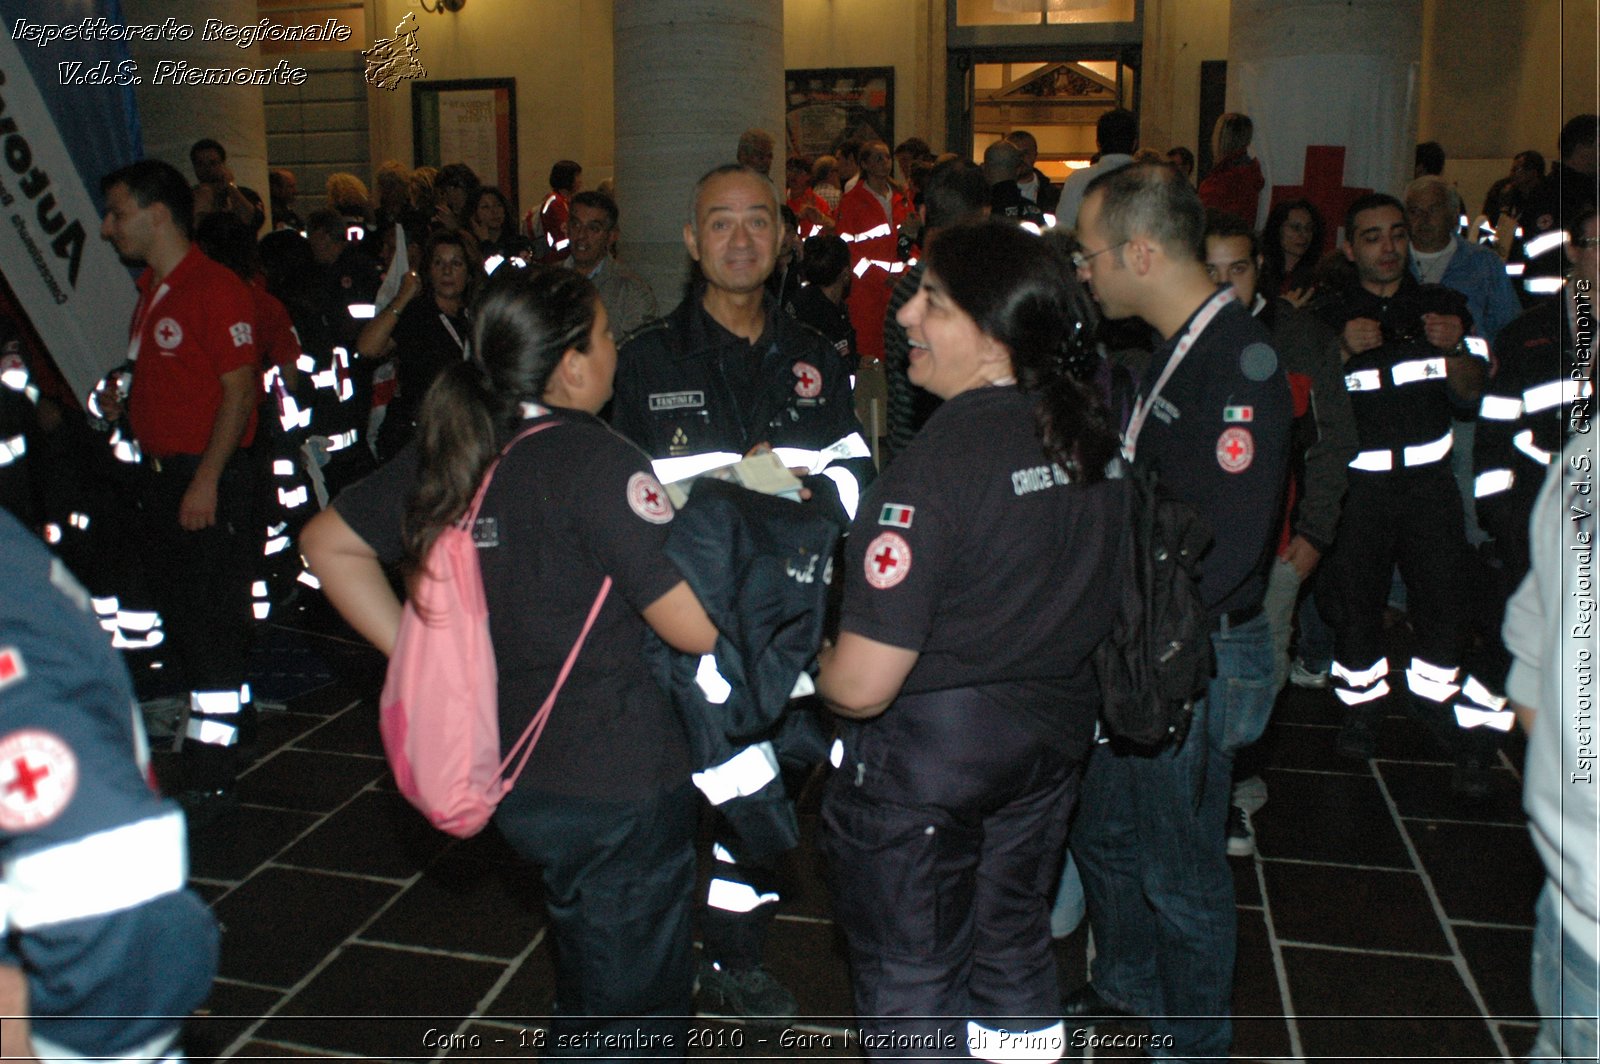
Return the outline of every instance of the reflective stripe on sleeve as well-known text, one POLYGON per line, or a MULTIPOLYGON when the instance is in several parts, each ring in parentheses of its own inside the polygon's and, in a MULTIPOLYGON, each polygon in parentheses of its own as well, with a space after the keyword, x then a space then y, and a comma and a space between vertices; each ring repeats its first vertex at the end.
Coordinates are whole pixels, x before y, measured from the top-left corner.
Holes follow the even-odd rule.
POLYGON ((6 862, 3 869, 8 924, 24 931, 55 924, 126 910, 183 888, 187 872, 185 830, 182 812, 175 811, 90 835, 6 862))
POLYGON ((1419 381, 1444 379, 1446 371, 1445 363, 1443 357, 1424 358, 1398 363, 1391 367, 1391 376, 1397 386, 1413 383, 1419 381))
POLYGON ((1441 460, 1450 454, 1453 444, 1453 435, 1447 433, 1436 441, 1404 447, 1404 464, 1408 467, 1430 464, 1441 460))
POLYGON ((707 893, 707 907, 727 912, 742 913, 751 912, 763 905, 779 902, 780 896, 775 893, 758 893, 751 885, 714 877, 710 882, 707 893))
POLYGON ((1537 413, 1558 405, 1566 405, 1591 396, 1592 388, 1589 382, 1569 379, 1548 382, 1528 389, 1523 394, 1522 401, 1524 409, 1530 414, 1537 413))
POLYGON ((1543 466, 1549 466, 1554 460, 1553 453, 1538 447, 1534 442, 1532 429, 1526 429, 1514 436, 1512 441, 1515 448, 1543 466))
POLYGON ((1381 372, 1376 369, 1362 369, 1345 375, 1345 383, 1347 391, 1352 392, 1373 391, 1382 388, 1381 372))
POLYGON ((1562 245, 1567 239, 1568 235, 1566 231, 1557 229, 1544 233, 1526 242, 1524 249, 1526 259, 1534 259, 1562 245))
POLYGON ((1393 455, 1387 450, 1372 450, 1358 453, 1349 463, 1350 468, 1362 471, 1385 472, 1392 470, 1393 466, 1393 455))
POLYGON ((755 794, 778 776, 779 771, 778 762, 770 742, 763 742, 745 748, 733 757, 720 764, 692 774, 692 781, 712 805, 717 806, 737 797, 755 794))
POLYGON ((1474 498, 1485 498, 1508 490, 1513 486, 1515 479, 1513 471, 1509 469, 1497 469, 1486 471, 1477 475, 1474 482, 1474 498))
POLYGON ((1484 419, 1504 421, 1516 421, 1523 413, 1523 401, 1517 398, 1485 394, 1481 401, 1479 415, 1484 419))

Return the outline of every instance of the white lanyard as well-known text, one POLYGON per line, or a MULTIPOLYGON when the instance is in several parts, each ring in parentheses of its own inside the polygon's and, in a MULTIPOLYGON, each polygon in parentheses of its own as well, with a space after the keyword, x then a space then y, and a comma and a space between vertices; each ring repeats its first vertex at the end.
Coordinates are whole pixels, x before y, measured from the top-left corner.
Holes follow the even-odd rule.
POLYGON ((1125 459, 1131 463, 1134 459, 1137 441, 1154 401, 1194 343, 1220 310, 1235 298, 1233 288, 1229 286, 1221 289, 1197 312, 1177 344, 1149 395, 1136 402, 1128 427, 1124 434, 1122 451, 1125 459))
POLYGON ((449 316, 440 310, 439 318, 444 327, 449 333, 460 349, 464 360, 467 356, 467 344, 458 333, 450 320, 449 316))
POLYGON ((133 327, 130 338, 127 360, 131 362, 136 361, 141 347, 144 328, 145 324, 156 305, 170 290, 170 285, 163 280, 146 305, 142 302, 136 309, 133 327))

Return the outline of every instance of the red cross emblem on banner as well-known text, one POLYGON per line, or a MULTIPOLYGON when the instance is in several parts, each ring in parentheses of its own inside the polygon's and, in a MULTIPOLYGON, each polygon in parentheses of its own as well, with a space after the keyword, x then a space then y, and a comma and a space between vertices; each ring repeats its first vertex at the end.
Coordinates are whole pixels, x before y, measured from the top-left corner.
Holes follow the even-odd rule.
POLYGON ((15 832, 31 830, 53 821, 65 808, 76 790, 77 764, 71 749, 53 734, 39 730, 25 730, 10 734, 0 741, 0 828, 15 832))
POLYGON ((1274 185, 1271 190, 1270 207, 1298 199, 1308 199, 1317 209, 1324 221, 1323 246, 1312 250, 1318 258, 1333 248, 1336 231, 1342 226, 1347 208, 1357 199, 1373 191, 1369 188, 1344 186, 1345 146, 1308 145, 1306 149, 1302 183, 1294 186, 1274 185))
POLYGON ((792 371, 796 378, 795 393, 802 398, 814 398, 820 394, 822 386, 822 380, 820 372, 812 365, 803 361, 794 363, 792 371))
POLYGON ((910 571, 912 558, 911 548, 905 539, 897 533, 885 532, 876 537, 867 548, 864 566, 866 579, 872 587, 880 589, 890 588, 903 581, 910 571))

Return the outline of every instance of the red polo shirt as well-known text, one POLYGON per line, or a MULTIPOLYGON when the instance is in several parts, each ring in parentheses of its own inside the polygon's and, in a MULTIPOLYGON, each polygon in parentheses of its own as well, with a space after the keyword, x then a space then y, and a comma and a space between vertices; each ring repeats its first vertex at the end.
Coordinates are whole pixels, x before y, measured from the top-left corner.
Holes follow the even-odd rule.
MULTIPOLYGON (((254 302, 246 283, 191 245, 189 252, 159 284, 148 268, 137 281, 140 295, 130 330, 130 343, 135 362, 128 414, 135 436, 146 453, 158 457, 180 454, 201 455, 207 446, 222 398, 221 376, 244 366, 260 375, 254 325, 254 302)), ((240 447, 251 444, 257 422, 254 405, 240 447)))

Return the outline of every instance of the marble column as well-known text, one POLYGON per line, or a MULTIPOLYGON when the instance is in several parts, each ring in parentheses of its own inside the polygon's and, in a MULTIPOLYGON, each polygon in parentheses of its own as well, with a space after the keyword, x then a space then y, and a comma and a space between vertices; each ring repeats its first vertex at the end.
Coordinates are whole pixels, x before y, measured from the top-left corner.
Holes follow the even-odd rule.
POLYGON ((773 133, 777 149, 771 172, 781 185, 784 163, 783 0, 614 0, 615 173, 627 263, 650 283, 664 313, 681 300, 688 258, 681 239, 693 183, 708 169, 734 159, 738 137, 746 128, 758 127, 773 133))

